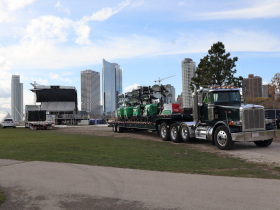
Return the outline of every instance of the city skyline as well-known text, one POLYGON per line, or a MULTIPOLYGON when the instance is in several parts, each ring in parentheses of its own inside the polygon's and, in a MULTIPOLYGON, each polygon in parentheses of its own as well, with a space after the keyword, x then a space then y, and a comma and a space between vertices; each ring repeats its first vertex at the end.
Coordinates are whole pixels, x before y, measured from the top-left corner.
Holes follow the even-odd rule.
POLYGON ((246 78, 250 73, 262 77, 263 83, 268 83, 280 68, 280 31, 279 27, 280 9, 280 2, 276 0, 265 1, 257 0, 249 0, 245 2, 236 0, 222 1, 218 0, 197 2, 188 0, 170 1, 121 0, 117 1, 107 0, 94 2, 87 0, 81 0, 78 4, 75 0, 64 1, 52 0, 48 1, 36 0, 23 0, 19 1, 0 1, 0 28, 2 32, 0 36, 0 119, 6 115, 6 111, 11 112, 11 75, 20 75, 23 84, 24 104, 33 104, 33 94, 28 90, 32 88, 31 83, 36 81, 40 84, 45 85, 56 84, 66 86, 75 86, 78 91, 79 108, 81 109, 81 88, 79 74, 82 69, 92 69, 102 72, 102 57, 112 62, 121 64, 123 72, 123 92, 138 85, 143 86, 151 86, 158 77, 164 78, 173 75, 177 75, 164 81, 164 84, 173 84, 178 95, 182 92, 181 61, 185 58, 191 58, 197 65, 214 43, 221 41, 225 46, 226 51, 231 53, 231 57, 238 57, 236 64, 237 72, 235 76, 242 76, 246 78))

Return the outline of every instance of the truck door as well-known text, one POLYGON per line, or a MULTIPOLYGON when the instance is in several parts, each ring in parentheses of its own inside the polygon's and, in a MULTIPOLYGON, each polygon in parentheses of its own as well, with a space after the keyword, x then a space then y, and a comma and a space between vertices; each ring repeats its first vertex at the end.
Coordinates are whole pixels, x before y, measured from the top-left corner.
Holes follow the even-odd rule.
POLYGON ((202 97, 203 99, 203 104, 200 108, 200 116, 202 121, 206 121, 210 120, 208 118, 208 104, 212 102, 211 101, 210 93, 203 93, 202 97))

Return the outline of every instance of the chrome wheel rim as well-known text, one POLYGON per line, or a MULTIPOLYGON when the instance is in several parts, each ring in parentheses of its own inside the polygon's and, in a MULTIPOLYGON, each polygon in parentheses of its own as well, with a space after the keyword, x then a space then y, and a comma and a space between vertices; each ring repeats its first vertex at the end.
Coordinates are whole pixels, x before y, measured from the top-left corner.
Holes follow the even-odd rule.
POLYGON ((163 127, 161 129, 161 135, 164 139, 166 136, 166 129, 167 128, 163 127))
POLYGON ((176 127, 172 127, 171 132, 171 137, 174 141, 177 137, 177 131, 176 127))
POLYGON ((217 141, 219 145, 224 146, 226 145, 227 141, 227 135, 225 131, 222 130, 218 132, 217 137, 217 141))
POLYGON ((183 139, 187 139, 188 134, 188 130, 186 126, 183 126, 182 131, 181 130, 182 137, 183 139))

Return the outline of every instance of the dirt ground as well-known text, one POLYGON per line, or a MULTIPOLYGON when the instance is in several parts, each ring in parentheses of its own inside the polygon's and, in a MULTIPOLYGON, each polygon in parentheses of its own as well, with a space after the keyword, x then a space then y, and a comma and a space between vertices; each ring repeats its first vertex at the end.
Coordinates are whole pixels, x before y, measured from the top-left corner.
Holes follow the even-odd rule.
MULTIPOLYGON (((196 149, 200 151, 206 152, 210 152, 244 159, 248 161, 268 164, 280 166, 280 138, 275 138, 273 142, 269 147, 265 148, 257 147, 254 143, 250 142, 236 142, 231 150, 224 151, 219 149, 209 141, 201 140, 196 139, 188 144, 191 148, 196 149)), ((63 132, 73 134, 83 134, 95 136, 110 136, 120 138, 129 138, 149 140, 157 141, 162 142, 161 137, 155 133, 157 132, 139 131, 126 131, 123 133, 119 133, 113 132, 111 127, 107 127, 107 125, 101 125, 99 126, 76 126, 60 127, 58 132, 63 132)), ((173 141, 169 143, 174 144, 173 141)))

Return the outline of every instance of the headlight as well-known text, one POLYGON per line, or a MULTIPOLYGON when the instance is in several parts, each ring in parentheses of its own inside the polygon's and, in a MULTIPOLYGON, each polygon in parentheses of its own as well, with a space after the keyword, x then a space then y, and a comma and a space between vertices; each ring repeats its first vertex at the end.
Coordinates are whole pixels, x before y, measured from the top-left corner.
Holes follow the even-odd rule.
POLYGON ((229 124, 231 126, 242 126, 242 122, 240 121, 230 121, 229 124))
POLYGON ((273 120, 271 119, 265 119, 265 123, 268 124, 273 123, 273 120))

